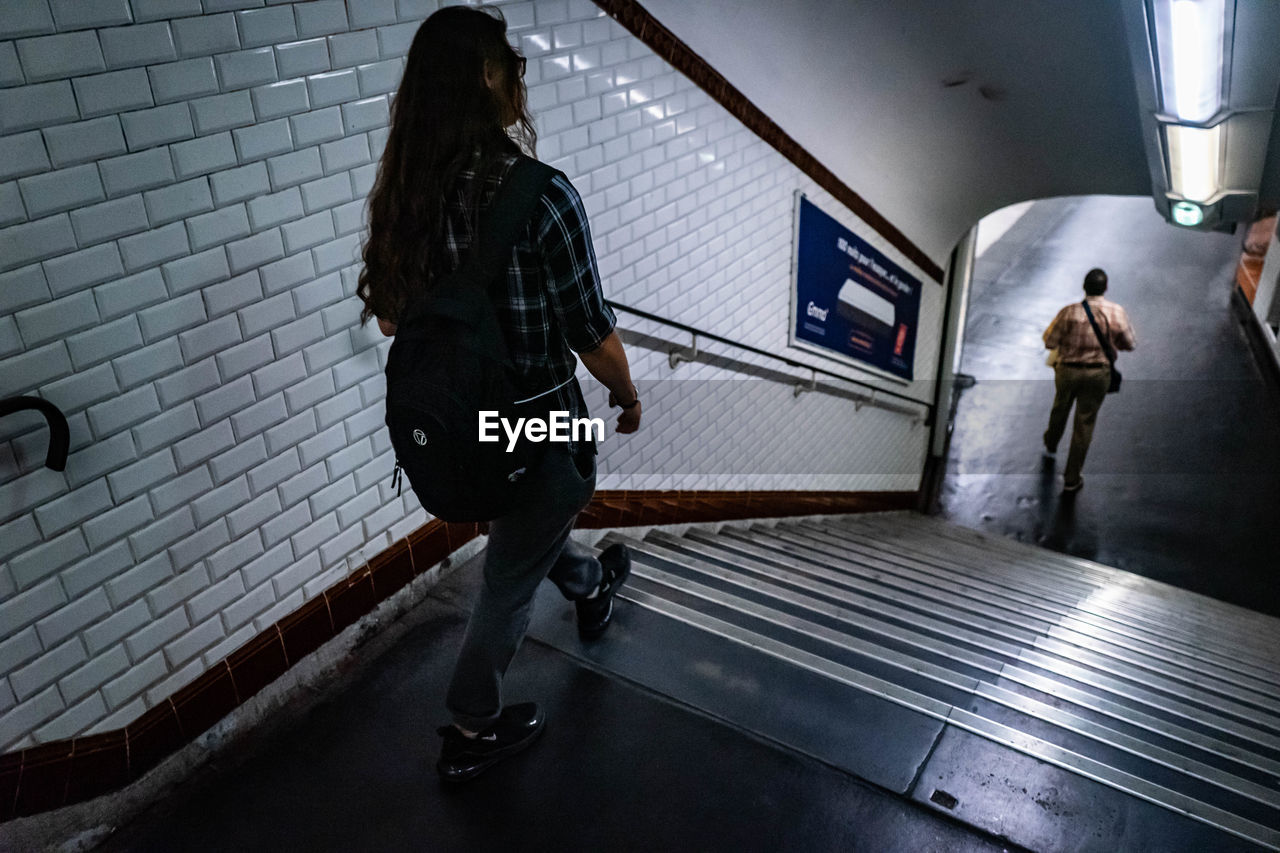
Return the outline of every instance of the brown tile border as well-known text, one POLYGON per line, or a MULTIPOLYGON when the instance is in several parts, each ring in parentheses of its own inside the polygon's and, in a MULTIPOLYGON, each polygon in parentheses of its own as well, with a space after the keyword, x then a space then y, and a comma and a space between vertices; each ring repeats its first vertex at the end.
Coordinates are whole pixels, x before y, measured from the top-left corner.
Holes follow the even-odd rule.
POLYGON ((595 4, 647 45, 660 57, 709 94, 754 133, 774 148, 840 202, 847 207, 939 284, 943 282, 944 270, 864 199, 822 164, 702 58, 634 0, 594 0, 595 4))
MULTIPOLYGON (((133 781, 201 734, 299 661, 416 577, 483 532, 484 524, 448 524, 434 519, 377 555, 367 565, 323 592, 231 653, 228 657, 121 730, 48 743, 0 756, 0 822, 91 799, 133 781)), ((577 521, 580 529, 822 514, 837 514, 914 508, 916 492, 815 492, 647 491, 599 490, 577 521)))

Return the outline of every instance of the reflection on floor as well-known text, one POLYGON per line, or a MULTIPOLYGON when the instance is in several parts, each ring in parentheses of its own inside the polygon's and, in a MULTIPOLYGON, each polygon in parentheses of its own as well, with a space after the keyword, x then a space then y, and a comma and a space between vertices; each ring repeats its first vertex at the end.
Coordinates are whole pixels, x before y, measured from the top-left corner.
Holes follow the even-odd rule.
POLYGON ((1280 442, 1275 441, 1280 409, 1265 385, 1229 306, 1233 275, 1240 253, 1238 236, 1183 231, 1163 222, 1145 198, 1092 197, 1039 201, 980 258, 976 267, 961 369, 979 380, 961 399, 941 501, 945 519, 1080 556, 1279 616, 1280 589, 1275 570, 1280 545, 1280 442), (1106 269, 1112 283, 1107 295, 1128 309, 1139 339, 1136 352, 1120 354, 1125 387, 1104 402, 1084 472, 1085 488, 1074 497, 1061 495, 1061 466, 1068 441, 1064 439, 1056 471, 1040 461, 1040 442, 1053 396, 1052 371, 1044 365, 1040 333, 1061 306, 1080 297, 1083 274, 1095 265, 1106 269))

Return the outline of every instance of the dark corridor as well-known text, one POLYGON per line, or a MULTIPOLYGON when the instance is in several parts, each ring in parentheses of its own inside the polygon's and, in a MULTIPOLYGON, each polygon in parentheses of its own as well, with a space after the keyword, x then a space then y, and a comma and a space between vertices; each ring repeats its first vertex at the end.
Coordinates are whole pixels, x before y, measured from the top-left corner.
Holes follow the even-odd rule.
POLYGON ((1114 566, 1273 615, 1280 615, 1280 588, 1274 577, 1280 538, 1280 447, 1275 438, 1280 408, 1251 355, 1247 339, 1231 308, 1233 273, 1240 251, 1239 236, 1182 231, 1163 222, 1145 198, 1090 197, 1046 200, 1034 204, 976 263, 967 319, 961 370, 978 380, 961 398, 940 502, 945 519, 1114 566), (1053 396, 1052 370, 1045 365, 1040 334, 1061 305, 1080 298, 1084 272, 1101 265, 1111 278, 1107 297, 1126 306, 1137 332, 1137 351, 1121 354, 1124 388, 1104 403, 1084 470, 1085 487, 1075 495, 1063 495, 1061 472, 1067 441, 1060 447, 1055 471, 1040 459, 1040 440, 1053 396))

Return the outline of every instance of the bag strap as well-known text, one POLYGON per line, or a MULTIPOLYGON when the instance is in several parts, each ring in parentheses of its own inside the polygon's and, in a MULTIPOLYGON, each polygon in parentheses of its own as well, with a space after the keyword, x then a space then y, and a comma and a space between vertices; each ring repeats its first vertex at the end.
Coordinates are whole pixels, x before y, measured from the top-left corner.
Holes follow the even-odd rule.
POLYGON ((1087 300, 1082 300, 1082 304, 1094 333, 1110 365, 1114 366, 1115 356, 1111 347, 1104 338, 1096 322, 1087 300))
MULTIPOLYGON (((519 231, 530 219, 545 187, 557 173, 555 169, 530 157, 519 155, 495 194, 483 218, 477 239, 458 268, 444 279, 452 279, 451 293, 438 295, 447 298, 467 292, 478 286, 488 286, 490 298, 506 281, 498 274, 504 269, 519 235, 519 231)), ((405 324, 415 319, 426 303, 429 295, 422 292, 412 301, 401 323, 405 324)))

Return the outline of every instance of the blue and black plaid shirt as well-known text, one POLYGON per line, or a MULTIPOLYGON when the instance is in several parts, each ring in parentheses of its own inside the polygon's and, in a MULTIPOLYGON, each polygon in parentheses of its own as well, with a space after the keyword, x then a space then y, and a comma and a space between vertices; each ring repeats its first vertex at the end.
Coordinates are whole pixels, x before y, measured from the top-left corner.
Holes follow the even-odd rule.
MULTIPOLYGON (((560 173, 546 187, 528 225, 520 233, 508 265, 506 296, 496 301, 496 310, 512 358, 520 373, 522 390, 530 396, 555 389, 548 409, 568 411, 570 418, 588 418, 587 407, 575 375, 577 361, 573 353, 595 349, 615 329, 616 317, 604 299, 584 207, 576 188, 560 173)), ((457 269, 474 240, 473 226, 477 219, 467 210, 466 199, 472 195, 477 173, 463 170, 447 202, 444 233, 451 269, 457 269)), ((516 159, 510 156, 498 174, 490 175, 480 195, 481 217, 516 159)))

